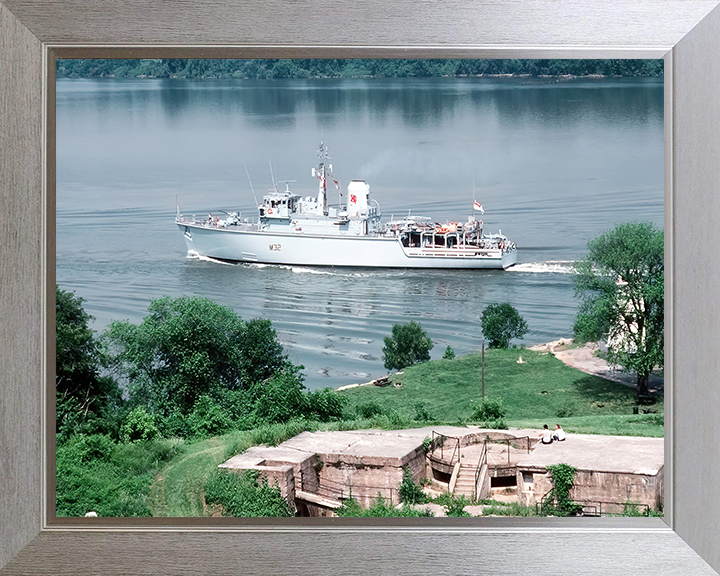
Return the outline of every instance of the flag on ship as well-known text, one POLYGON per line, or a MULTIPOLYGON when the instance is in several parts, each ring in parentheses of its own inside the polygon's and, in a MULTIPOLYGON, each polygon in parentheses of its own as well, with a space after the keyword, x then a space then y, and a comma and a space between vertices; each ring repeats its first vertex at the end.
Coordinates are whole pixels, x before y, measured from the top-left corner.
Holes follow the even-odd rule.
POLYGON ((482 206, 478 201, 474 199, 473 202, 473 210, 478 210, 483 214, 484 214, 484 210, 482 206))

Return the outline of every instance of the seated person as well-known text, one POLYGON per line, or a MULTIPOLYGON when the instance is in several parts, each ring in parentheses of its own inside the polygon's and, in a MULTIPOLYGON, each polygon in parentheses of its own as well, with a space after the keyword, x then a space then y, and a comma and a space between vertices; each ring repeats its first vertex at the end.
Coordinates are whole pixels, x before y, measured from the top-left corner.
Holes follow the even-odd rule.
POLYGON ((556 424, 556 428, 553 433, 552 438, 553 440, 560 441, 564 441, 566 438, 566 434, 559 424, 556 424))
POLYGON ((553 437, 550 430, 549 430, 547 425, 544 425, 543 430, 539 435, 541 438, 541 442, 544 444, 551 444, 553 440, 553 437))

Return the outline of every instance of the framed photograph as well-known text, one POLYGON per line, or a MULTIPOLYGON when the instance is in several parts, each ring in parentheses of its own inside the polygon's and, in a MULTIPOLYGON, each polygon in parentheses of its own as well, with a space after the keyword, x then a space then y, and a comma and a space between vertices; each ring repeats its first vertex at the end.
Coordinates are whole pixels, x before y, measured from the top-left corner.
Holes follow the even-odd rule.
POLYGON ((720 113, 712 98, 720 81, 720 67, 706 48, 717 44, 720 16, 713 2, 666 1, 661 9, 623 1, 602 6, 542 4, 531 9, 518 4, 457 3, 452 28, 444 26, 447 6, 399 2, 387 7, 338 4, 321 19, 286 5, 238 3, 169 7, 159 3, 103 3, 103 11, 91 3, 60 3, 40 12, 32 2, 17 0, 0 3, 0 35, 4 56, 0 63, 2 115, 0 129, 5 155, 0 172, 3 188, 1 284, 3 293, 2 358, 2 480, 8 488, 0 503, 2 517, 14 519, 2 527, 0 563, 8 573, 85 573, 118 570, 128 573, 189 573, 206 570, 227 573, 336 573, 339 554, 348 573, 368 571, 407 573, 524 573, 529 563, 541 567, 535 572, 603 574, 630 571, 640 574, 711 573, 720 567, 717 540, 711 528, 720 504, 704 481, 720 473, 712 436, 720 393, 711 385, 716 375, 712 344, 717 315, 712 302, 720 280, 704 249, 716 240, 714 185, 719 174, 713 159, 720 113), (665 58, 665 73, 666 401, 665 519, 539 519, 361 522, 310 519, 297 522, 184 519, 155 519, 143 523, 130 519, 95 519, 64 525, 48 514, 54 493, 47 463, 53 451, 45 431, 53 425, 55 236, 55 94, 48 84, 56 58, 227 58, 409 58, 665 58), (433 552, 436 546, 457 551, 444 557, 433 552))

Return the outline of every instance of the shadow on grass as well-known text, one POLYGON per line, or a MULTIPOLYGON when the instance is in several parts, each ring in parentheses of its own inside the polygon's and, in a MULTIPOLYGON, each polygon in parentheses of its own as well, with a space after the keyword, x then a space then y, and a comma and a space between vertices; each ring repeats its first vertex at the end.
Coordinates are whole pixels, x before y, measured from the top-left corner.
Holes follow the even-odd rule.
POLYGON ((578 393, 587 398, 592 398, 594 402, 601 404, 605 403, 610 404, 619 404, 633 406, 637 405, 636 398, 636 388, 628 386, 596 376, 588 375, 575 378, 574 387, 578 393))

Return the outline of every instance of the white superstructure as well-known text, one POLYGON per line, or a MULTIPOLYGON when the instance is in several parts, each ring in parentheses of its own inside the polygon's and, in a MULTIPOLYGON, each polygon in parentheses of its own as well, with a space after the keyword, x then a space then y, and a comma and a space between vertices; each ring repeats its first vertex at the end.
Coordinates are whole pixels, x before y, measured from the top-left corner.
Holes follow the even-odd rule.
POLYGON ((320 161, 311 174, 319 179, 318 197, 303 197, 290 191, 287 181, 285 191, 278 191, 276 187, 263 197, 263 202, 258 208, 259 220, 244 222, 238 213, 227 214, 223 218, 210 214, 204 220, 177 214, 176 221, 190 252, 225 261, 296 265, 419 268, 486 268, 505 269, 515 264, 517 259, 516 246, 501 234, 483 234, 483 222, 470 215, 467 222, 435 223, 428 217, 409 216, 382 224, 379 204, 370 197, 370 187, 365 181, 354 180, 348 185, 346 202, 335 205, 327 204, 327 178, 340 188, 328 163, 327 149, 321 142, 318 154, 320 161))

